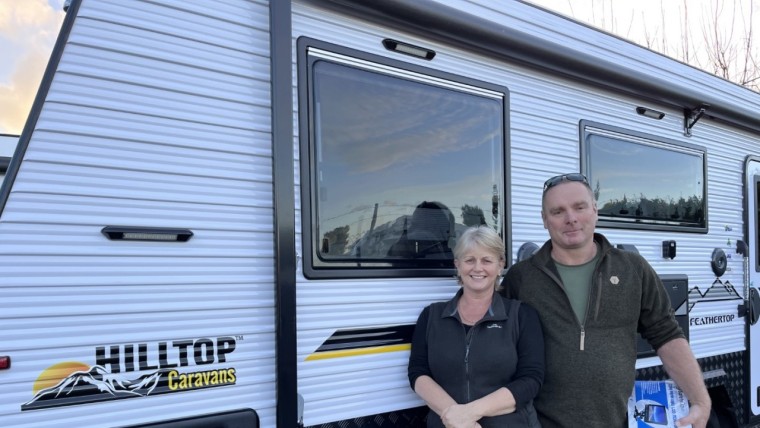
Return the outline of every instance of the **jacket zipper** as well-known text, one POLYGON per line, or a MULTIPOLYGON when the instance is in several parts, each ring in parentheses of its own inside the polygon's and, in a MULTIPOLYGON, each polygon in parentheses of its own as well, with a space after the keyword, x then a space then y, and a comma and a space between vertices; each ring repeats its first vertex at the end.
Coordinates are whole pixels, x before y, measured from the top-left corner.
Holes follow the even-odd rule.
POLYGON ((469 352, 470 346, 469 341, 466 346, 466 350, 464 362, 465 363, 466 385, 466 390, 467 402, 471 401, 470 400, 470 392, 469 371, 469 352))
POLYGON ((580 340, 580 351, 584 351, 585 345, 585 330, 583 324, 581 325, 580 340))
MULTIPOLYGON (((589 310, 591 306, 591 298, 594 291, 595 285, 594 278, 597 276, 595 271, 592 275, 592 282, 591 287, 589 290, 589 294, 587 298, 587 304, 585 313, 583 321, 579 321, 580 323, 580 345, 579 350, 584 352, 585 348, 585 321, 588 320, 589 314, 589 310)), ((598 308, 598 300, 597 302, 597 310, 598 308)))
MULTIPOLYGON (((560 279, 555 276, 551 270, 541 267, 539 268, 545 272, 562 290, 572 310, 572 306, 569 301, 569 298, 563 284, 560 279)), ((579 348, 582 352, 585 348, 585 323, 576 317, 576 318, 580 327, 580 339, 579 348)), ((588 313, 588 305, 587 303, 586 314, 586 318, 588 313)), ((590 301, 590 294, 589 299, 590 301)))
MULTIPOLYGON (((474 324, 476 325, 471 326, 469 332, 466 333, 466 344, 464 362, 465 366, 466 384, 466 395, 468 404, 471 400, 470 382, 469 369, 469 355, 471 342, 474 335, 474 331, 478 323, 474 324)), ((463 328, 467 331, 465 327, 463 324, 463 328)))
MULTIPOLYGON (((585 317, 583 321, 578 320, 580 328, 580 336, 579 351, 585 351, 585 320, 588 319, 589 306, 591 302, 591 294, 593 291, 595 283, 593 281, 594 277, 598 277, 597 283, 599 290, 596 301, 594 319, 598 319, 598 314, 601 298, 601 273, 597 271, 603 260, 606 254, 602 252, 592 275, 592 286, 590 290, 587 304, 585 317)), ((563 291, 569 303, 569 297, 567 297, 567 293, 560 279, 556 277, 552 271, 544 266, 537 264, 537 267, 553 280, 563 291)), ((601 245, 598 247, 599 251, 603 251, 601 245)))
MULTIPOLYGON (((589 308, 591 301, 591 294, 593 293, 595 284, 598 285, 599 292, 597 294, 596 302, 594 312, 594 319, 598 319, 598 313, 601 297, 601 278, 600 280, 601 273, 597 271, 598 268, 601 264, 601 259, 605 256, 602 253, 592 276, 592 286, 589 292, 585 316, 583 321, 579 320, 580 332, 579 351, 585 351, 585 321, 588 317, 589 308), (596 282, 593 281, 594 277, 598 278, 596 282)), ((567 297, 567 293, 564 289, 561 280, 557 278, 550 270, 541 267, 542 270, 559 285, 567 297)), ((569 297, 568 302, 569 304, 569 297)))
POLYGON ((580 344, 580 350, 585 351, 585 321, 588 319, 589 311, 591 304, 591 297, 594 292, 596 292, 596 296, 594 308, 594 320, 598 320, 598 315, 600 304, 602 291, 601 280, 601 273, 598 269, 605 254, 601 254, 598 262, 592 275, 592 284, 589 293, 584 321, 581 325, 580 344))
POLYGON ((598 292, 597 293, 595 309, 594 316, 594 320, 597 320, 600 307, 601 300, 603 288, 602 285, 602 275, 600 271, 597 276, 597 288, 598 292))
MULTIPOLYGON (((589 295, 587 299, 587 304, 585 313, 583 321, 580 321, 580 348, 579 346, 580 351, 585 351, 585 322, 588 318, 588 315, 591 297, 591 288, 589 291, 589 295)), ((592 283, 592 289, 593 287, 593 281, 592 283)))

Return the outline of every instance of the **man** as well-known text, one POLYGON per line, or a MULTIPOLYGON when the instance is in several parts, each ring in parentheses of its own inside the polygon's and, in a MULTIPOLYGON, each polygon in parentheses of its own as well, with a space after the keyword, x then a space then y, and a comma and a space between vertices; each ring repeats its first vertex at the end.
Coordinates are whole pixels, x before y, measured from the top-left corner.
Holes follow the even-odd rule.
POLYGON ((655 349, 669 375, 687 395, 691 404, 689 414, 678 422, 678 426, 692 424, 694 428, 705 428, 712 404, 700 370, 682 331, 675 320, 667 293, 653 268, 639 255, 614 248, 604 236, 594 232, 598 216, 594 195, 585 176, 572 172, 551 178, 544 183, 541 215, 551 238, 532 257, 516 264, 507 271, 503 284, 507 296, 524 301, 538 310, 544 331, 546 355, 545 381, 534 403, 543 427, 621 428, 627 426, 627 401, 632 392, 635 375, 637 329, 655 349))

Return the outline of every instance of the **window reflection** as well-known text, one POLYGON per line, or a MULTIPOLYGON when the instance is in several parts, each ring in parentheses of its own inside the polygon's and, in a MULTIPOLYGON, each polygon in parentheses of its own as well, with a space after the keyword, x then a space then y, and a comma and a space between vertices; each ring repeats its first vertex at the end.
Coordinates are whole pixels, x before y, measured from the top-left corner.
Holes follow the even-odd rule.
POLYGON ((501 94, 488 96, 443 84, 436 78, 434 83, 424 81, 424 76, 396 75, 320 60, 313 63, 313 103, 315 171, 317 255, 322 262, 374 262, 384 265, 412 262, 451 268, 452 250, 459 233, 470 224, 486 224, 502 231, 504 167, 504 101, 501 94))
POLYGON ((587 174, 596 198, 600 220, 622 224, 641 224, 696 228, 704 228, 706 224, 705 215, 705 168, 704 151, 683 145, 675 145, 651 139, 593 128, 586 128, 587 174))

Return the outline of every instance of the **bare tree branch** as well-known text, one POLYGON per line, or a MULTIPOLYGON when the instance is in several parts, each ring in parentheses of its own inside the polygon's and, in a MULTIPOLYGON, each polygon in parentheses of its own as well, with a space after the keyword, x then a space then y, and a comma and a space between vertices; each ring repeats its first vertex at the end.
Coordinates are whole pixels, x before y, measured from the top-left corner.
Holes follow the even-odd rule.
MULTIPOLYGON (((649 49, 654 50, 748 88, 760 92, 760 53, 754 39, 755 8, 760 7, 760 0, 708 0, 701 2, 682 0, 677 7, 677 17, 673 12, 673 0, 659 0, 659 17, 648 15, 642 10, 631 9, 630 13, 619 13, 623 4, 614 0, 587 0, 591 8, 588 23, 611 33, 624 37, 649 49), (665 32, 666 27, 672 29, 677 18, 680 36, 665 32), (701 17, 700 22, 694 22, 695 17, 701 17), (633 34, 639 34, 635 40, 633 34)), ((578 0, 567 0, 567 5, 573 17, 580 20, 585 20, 577 16, 572 4, 579 4, 578 0)))

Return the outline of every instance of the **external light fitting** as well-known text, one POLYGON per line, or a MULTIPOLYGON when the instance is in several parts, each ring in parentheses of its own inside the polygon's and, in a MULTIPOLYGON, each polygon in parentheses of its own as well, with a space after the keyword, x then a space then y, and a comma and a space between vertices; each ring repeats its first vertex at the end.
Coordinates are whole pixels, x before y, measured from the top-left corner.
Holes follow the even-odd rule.
POLYGON ((183 242, 187 242, 193 235, 193 231, 187 229, 168 228, 154 227, 108 226, 107 226, 100 231, 110 240, 137 241, 183 242))
POLYGON ((658 120, 664 119, 665 113, 652 109, 640 106, 636 108, 636 112, 640 115, 642 115, 646 117, 658 120))
POLYGON ((431 61, 436 55, 435 51, 406 43, 390 39, 384 39, 382 42, 383 46, 388 50, 397 52, 431 61))

